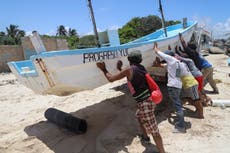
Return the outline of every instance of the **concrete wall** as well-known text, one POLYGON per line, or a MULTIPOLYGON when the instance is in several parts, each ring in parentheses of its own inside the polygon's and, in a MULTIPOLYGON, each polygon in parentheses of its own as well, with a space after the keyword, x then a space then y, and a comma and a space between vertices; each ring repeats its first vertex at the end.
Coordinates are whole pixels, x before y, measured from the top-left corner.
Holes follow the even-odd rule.
MULTIPOLYGON (((68 47, 67 41, 64 39, 48 38, 41 38, 44 45, 47 51, 62 50, 66 50, 70 49, 68 47)), ((22 43, 23 50, 24 54, 25 58, 24 56, 25 59, 30 59, 28 58, 32 55, 35 55, 36 53, 35 49, 32 44, 29 37, 25 37, 21 39, 22 43)))
POLYGON ((0 73, 3 72, 9 72, 10 70, 7 64, 7 62, 13 61, 17 61, 24 60, 23 50, 22 46, 20 46, 14 45, 16 46, 10 45, 0 45, 0 73))
MULTIPOLYGON (((22 45, 21 46, 13 45, 0 45, 0 73, 3 72, 9 72, 10 70, 7 64, 7 62, 14 61, 18 61, 25 60, 29 59, 31 55, 35 55, 36 53, 36 52, 31 42, 29 37, 25 37, 21 39, 22 43, 22 45)), ((42 40, 47 51, 60 50, 69 50, 67 42, 65 39, 47 38, 42 38, 42 40)))

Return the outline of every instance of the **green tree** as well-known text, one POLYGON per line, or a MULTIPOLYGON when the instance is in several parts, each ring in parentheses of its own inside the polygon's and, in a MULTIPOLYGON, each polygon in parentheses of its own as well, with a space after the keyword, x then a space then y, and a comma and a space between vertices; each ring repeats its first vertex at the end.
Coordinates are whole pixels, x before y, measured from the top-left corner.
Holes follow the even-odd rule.
POLYGON ((8 39, 7 39, 3 42, 7 45, 17 45, 21 44, 21 40, 20 42, 21 37, 24 37, 25 35, 25 31, 19 29, 19 26, 11 24, 8 28, 7 26, 6 29, 8 39))
POLYGON ((77 33, 76 29, 73 29, 69 28, 68 33, 68 35, 67 39, 68 45, 70 49, 76 49, 79 41, 79 37, 77 33))
POLYGON ((24 37, 25 35, 25 31, 19 30, 15 38, 15 41, 17 45, 21 44, 21 37, 24 37))
POLYGON ((8 27, 6 27, 7 35, 8 36, 13 38, 16 37, 17 34, 19 30, 17 25, 12 25, 12 24, 8 27))
MULTIPOLYGON (((158 16, 152 15, 150 15, 146 17, 140 17, 142 18, 136 17, 132 19, 127 23, 120 29, 119 30, 119 34, 120 40, 122 44, 136 39, 151 33, 161 28, 162 28, 162 24, 161 20, 158 16)), ((180 21, 176 21, 170 20, 171 21, 166 21, 166 26, 173 25, 179 23, 180 23, 180 21)))
POLYGON ((5 32, 1 31, 0 34, 0 45, 4 45, 5 32))
POLYGON ((151 33, 159 29, 159 27, 160 29, 162 25, 161 24, 161 20, 158 16, 150 15, 146 17, 142 17, 141 20, 141 24, 138 28, 140 34, 139 36, 141 37, 151 33))
POLYGON ((167 26, 173 25, 181 23, 181 21, 177 21, 169 20, 170 21, 166 21, 165 25, 166 23, 166 27, 167 26))
POLYGON ((5 36, 5 32, 1 31, 0 33, 0 37, 1 37, 5 36))
POLYGON ((58 26, 56 36, 42 35, 42 37, 50 38, 54 38, 65 39, 67 40, 68 46, 70 49, 76 49, 79 41, 79 37, 77 33, 77 30, 75 29, 69 28, 68 32, 63 25, 59 25, 61 26, 58 26))
POLYGON ((140 27, 140 18, 136 17, 134 18, 126 24, 120 29, 119 30, 119 35, 121 43, 125 43, 135 39, 138 37, 138 31, 136 30, 139 25, 140 27))
POLYGON ((158 16, 150 15, 146 17, 140 17, 142 18, 136 17, 132 19, 120 29, 119 30, 119 34, 121 42, 121 43, 125 43, 133 40, 148 34, 153 32, 160 28, 161 28, 161 20, 158 16))
POLYGON ((67 37, 68 47, 71 49, 76 49, 78 45, 79 41, 79 38, 76 36, 70 36, 72 37, 67 37))
POLYGON ((79 37, 78 36, 76 29, 73 29, 69 28, 68 32, 68 36, 72 37, 73 36, 79 37))
POLYGON ((95 36, 93 35, 88 35, 81 37, 79 40, 78 44, 78 48, 82 48, 95 47, 97 46, 95 42, 95 36))
POLYGON ((64 26, 63 25, 59 25, 61 26, 58 26, 56 36, 62 36, 66 37, 67 36, 67 32, 64 26))

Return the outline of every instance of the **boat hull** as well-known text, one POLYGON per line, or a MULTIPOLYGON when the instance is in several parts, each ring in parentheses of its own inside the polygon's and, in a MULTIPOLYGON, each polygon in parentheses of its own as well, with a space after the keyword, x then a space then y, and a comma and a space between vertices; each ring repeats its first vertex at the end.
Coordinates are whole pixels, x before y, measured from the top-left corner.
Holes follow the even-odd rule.
POLYGON ((74 92, 93 89, 109 82, 105 78, 103 73, 96 67, 96 62, 101 61, 105 61, 108 71, 114 74, 118 72, 116 68, 116 62, 120 59, 123 63, 124 68, 129 65, 127 58, 128 53, 134 50, 141 50, 143 59, 142 63, 147 69, 151 67, 156 55, 153 50, 153 46, 154 42, 158 42, 158 45, 161 50, 167 50, 169 44, 173 49, 178 43, 178 32, 182 33, 186 41, 189 41, 193 34, 196 29, 196 23, 186 29, 181 28, 170 31, 176 33, 166 38, 148 39, 149 35, 135 41, 123 45, 112 47, 107 47, 86 49, 78 50, 60 51, 44 52, 38 55, 35 55, 30 58, 30 61, 25 62, 30 62, 30 66, 25 63, 20 65, 16 62, 12 62, 8 63, 11 70, 15 75, 20 82, 37 93, 43 94, 67 95, 74 92))

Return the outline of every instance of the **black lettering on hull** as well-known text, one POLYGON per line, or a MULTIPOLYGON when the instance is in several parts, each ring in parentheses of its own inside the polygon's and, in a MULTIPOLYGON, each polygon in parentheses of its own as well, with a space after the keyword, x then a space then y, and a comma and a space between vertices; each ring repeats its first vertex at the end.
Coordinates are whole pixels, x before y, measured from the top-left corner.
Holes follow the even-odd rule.
POLYGON ((128 56, 128 49, 119 49, 121 50, 109 51, 104 51, 89 53, 83 53, 83 63, 94 62, 101 61, 99 60, 113 59, 115 58, 128 56))

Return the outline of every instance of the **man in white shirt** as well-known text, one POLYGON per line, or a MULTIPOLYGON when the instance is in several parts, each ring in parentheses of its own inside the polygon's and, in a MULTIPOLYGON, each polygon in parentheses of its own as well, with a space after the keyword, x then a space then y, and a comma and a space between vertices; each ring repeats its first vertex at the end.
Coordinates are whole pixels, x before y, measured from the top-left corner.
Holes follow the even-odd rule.
POLYGON ((154 43, 154 47, 153 49, 156 53, 158 55, 162 58, 167 62, 168 79, 168 83, 167 84, 169 97, 176 109, 176 113, 178 120, 175 124, 175 128, 173 132, 176 133, 184 133, 186 132, 185 128, 184 113, 182 108, 182 104, 180 98, 181 91, 182 87, 182 82, 180 78, 180 61, 173 57, 171 56, 174 56, 172 51, 169 51, 161 52, 157 45, 157 43, 154 43))

